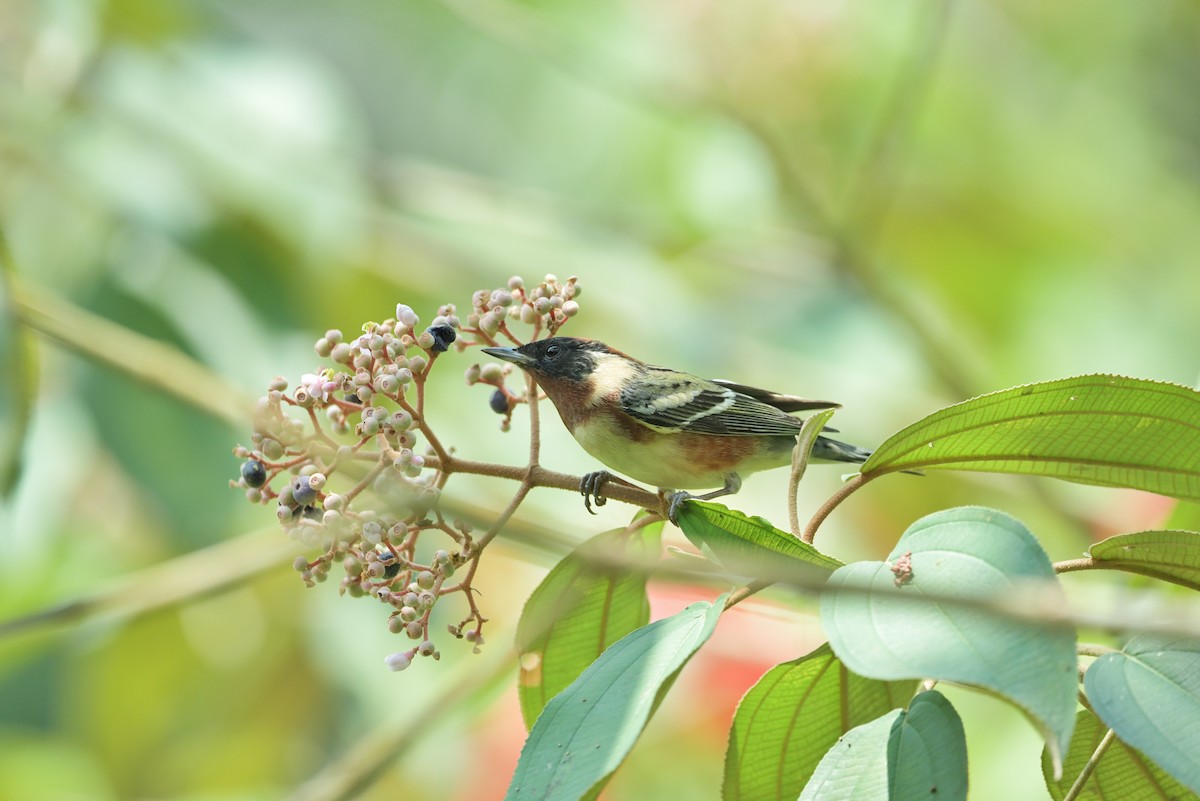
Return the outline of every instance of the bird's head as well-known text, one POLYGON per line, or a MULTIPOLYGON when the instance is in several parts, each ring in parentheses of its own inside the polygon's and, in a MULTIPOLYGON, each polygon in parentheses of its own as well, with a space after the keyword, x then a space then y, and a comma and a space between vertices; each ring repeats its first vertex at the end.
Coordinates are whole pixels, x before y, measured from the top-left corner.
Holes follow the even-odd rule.
POLYGON ((612 400, 625 384, 645 367, 641 362, 594 340, 564 337, 553 337, 514 348, 483 348, 484 353, 519 366, 530 374, 555 405, 564 422, 571 431, 595 409, 612 400))
POLYGON ((567 337, 554 337, 529 343, 515 348, 502 347, 481 349, 483 353, 514 364, 530 373, 542 384, 563 382, 575 384, 586 384, 603 361, 620 354, 599 341, 567 337))

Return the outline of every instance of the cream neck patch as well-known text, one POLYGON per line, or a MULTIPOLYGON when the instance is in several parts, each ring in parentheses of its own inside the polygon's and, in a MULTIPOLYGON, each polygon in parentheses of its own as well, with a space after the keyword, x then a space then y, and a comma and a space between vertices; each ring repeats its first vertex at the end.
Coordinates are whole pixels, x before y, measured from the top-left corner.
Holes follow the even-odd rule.
POLYGON ((635 376, 638 370, 638 365, 620 356, 609 353, 596 352, 591 355, 595 360, 596 367, 591 376, 591 392, 587 401, 589 405, 593 405, 619 391, 626 381, 635 376))

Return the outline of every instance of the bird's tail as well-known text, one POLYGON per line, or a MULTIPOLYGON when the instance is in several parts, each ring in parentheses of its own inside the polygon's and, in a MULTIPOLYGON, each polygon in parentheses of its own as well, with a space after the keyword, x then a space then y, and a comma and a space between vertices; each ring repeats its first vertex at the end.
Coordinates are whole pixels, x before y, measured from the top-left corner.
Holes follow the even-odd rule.
POLYGON ((871 455, 872 451, 823 436, 818 436, 812 451, 811 458, 815 460, 837 462, 864 463, 871 455))

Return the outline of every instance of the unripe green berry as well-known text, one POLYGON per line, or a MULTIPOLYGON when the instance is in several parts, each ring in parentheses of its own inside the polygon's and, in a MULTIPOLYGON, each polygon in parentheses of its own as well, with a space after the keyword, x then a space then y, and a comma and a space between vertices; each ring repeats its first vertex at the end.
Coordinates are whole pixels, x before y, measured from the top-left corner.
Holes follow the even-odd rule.
POLYGON ((416 575, 416 584, 423 589, 428 589, 432 588, 435 582, 435 577, 433 573, 429 571, 422 571, 416 575))
POLYGON ((414 621, 406 624, 406 634, 411 639, 418 639, 422 637, 424 633, 424 626, 418 621, 414 621))

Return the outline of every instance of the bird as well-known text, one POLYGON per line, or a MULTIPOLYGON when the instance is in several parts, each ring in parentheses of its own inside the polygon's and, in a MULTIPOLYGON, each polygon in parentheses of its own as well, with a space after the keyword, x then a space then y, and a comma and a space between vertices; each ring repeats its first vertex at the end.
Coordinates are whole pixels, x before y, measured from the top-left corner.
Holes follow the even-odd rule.
MULTIPOLYGON (((709 500, 738 492, 744 475, 789 464, 804 420, 789 413, 841 407, 838 403, 797 397, 717 379, 707 379, 669 368, 650 365, 594 339, 555 336, 514 347, 487 347, 482 352, 527 371, 556 408, 565 427, 584 450, 614 472, 670 493, 668 517, 673 521, 681 502, 690 498, 709 500), (697 496, 686 490, 718 488, 697 496)), ((870 451, 820 434, 814 442, 811 462, 864 463, 870 451)), ((603 506, 603 485, 614 477, 607 469, 586 474, 579 485, 589 512, 592 500, 603 506)))

